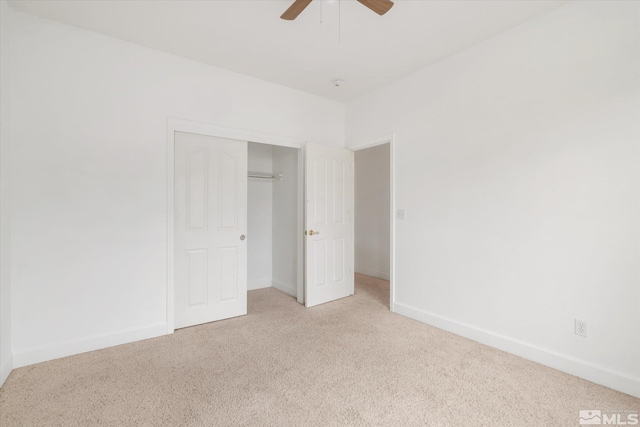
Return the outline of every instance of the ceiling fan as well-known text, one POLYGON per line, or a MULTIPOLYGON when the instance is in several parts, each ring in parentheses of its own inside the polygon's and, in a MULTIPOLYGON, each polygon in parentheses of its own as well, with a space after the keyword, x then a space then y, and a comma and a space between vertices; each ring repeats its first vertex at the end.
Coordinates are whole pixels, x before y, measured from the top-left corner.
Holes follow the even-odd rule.
MULTIPOLYGON (((390 10, 394 3, 390 0, 357 0, 362 4, 378 14, 383 15, 390 10)), ((293 4, 281 15, 281 19, 288 20, 295 20, 300 13, 310 4, 312 0, 295 0, 293 4)))

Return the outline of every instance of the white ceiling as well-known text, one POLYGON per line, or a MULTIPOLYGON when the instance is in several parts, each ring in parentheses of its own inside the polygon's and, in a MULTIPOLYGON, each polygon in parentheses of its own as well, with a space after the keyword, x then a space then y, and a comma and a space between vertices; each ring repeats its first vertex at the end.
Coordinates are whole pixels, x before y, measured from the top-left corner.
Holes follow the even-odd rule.
POLYGON ((395 5, 385 16, 379 16, 354 0, 314 0, 296 21, 285 21, 278 18, 294 0, 212 0, 206 1, 70 0, 15 0, 11 4, 19 10, 248 75, 341 101, 347 101, 505 30, 553 9, 565 2, 560 0, 439 1, 425 0, 397 0, 395 5), (338 88, 331 85, 334 78, 343 78, 347 84, 338 88))

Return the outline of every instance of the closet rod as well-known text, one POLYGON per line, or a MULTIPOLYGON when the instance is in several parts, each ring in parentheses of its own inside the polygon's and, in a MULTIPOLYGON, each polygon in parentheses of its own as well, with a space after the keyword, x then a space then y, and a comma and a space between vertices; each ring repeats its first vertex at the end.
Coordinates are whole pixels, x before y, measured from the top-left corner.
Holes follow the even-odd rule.
POLYGON ((255 172, 249 172, 248 175, 249 178, 267 179, 272 180, 281 180, 282 178, 282 173, 274 174, 270 174, 255 172))

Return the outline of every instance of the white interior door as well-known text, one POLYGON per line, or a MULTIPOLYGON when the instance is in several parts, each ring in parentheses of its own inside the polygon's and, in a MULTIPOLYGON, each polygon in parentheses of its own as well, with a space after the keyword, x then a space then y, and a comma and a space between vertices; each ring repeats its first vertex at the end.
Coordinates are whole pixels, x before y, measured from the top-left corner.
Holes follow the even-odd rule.
POLYGON ((305 284, 305 305, 309 307, 352 295, 354 291, 354 283, 353 262, 354 258, 353 233, 353 152, 349 150, 307 143, 305 161, 305 195, 306 201, 305 226, 306 271, 305 284))
POLYGON ((175 132, 175 210, 174 214, 175 258, 174 296, 175 306, 175 329, 247 314, 247 242, 246 238, 247 216, 247 142, 188 133, 175 132))

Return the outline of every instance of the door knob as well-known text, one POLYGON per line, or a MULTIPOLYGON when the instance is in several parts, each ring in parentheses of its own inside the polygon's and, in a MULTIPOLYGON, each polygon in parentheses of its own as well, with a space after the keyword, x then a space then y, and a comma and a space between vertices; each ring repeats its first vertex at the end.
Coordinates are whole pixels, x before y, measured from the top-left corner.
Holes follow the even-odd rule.
POLYGON ((320 233, 316 231, 315 233, 313 230, 309 230, 308 232, 308 236, 309 234, 310 236, 320 234, 320 233))
POLYGON ((246 237, 245 235, 241 235, 240 238, 240 240, 244 241, 246 237))

